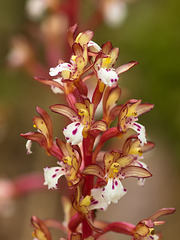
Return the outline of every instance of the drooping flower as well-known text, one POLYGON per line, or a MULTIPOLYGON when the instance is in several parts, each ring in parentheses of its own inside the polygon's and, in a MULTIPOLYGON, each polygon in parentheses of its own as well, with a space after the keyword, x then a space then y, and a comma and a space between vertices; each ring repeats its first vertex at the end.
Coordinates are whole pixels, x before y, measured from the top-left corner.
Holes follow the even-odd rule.
MULTIPOLYGON (((22 136, 29 140, 38 142, 40 146, 44 148, 48 151, 48 149, 52 146, 53 142, 53 130, 52 121, 47 112, 39 107, 36 108, 36 109, 38 113, 39 113, 41 117, 37 116, 33 118, 34 127, 38 128, 37 129, 37 132, 30 132, 25 134, 21 134, 21 136, 22 136)), ((30 153, 31 150, 30 149, 31 142, 29 142, 28 141, 27 146, 28 153, 30 153)))
POLYGON ((132 240, 160 240, 160 238, 158 234, 154 234, 154 226, 156 225, 160 225, 164 223, 164 221, 157 221, 157 218, 162 217, 160 216, 171 214, 175 212, 175 209, 173 208, 163 208, 159 210, 158 211, 148 218, 141 221, 137 224, 135 229, 134 232, 132 240))
POLYGON ((138 63, 134 61, 121 66, 117 68, 118 69, 113 68, 113 66, 117 59, 119 54, 119 49, 117 48, 113 48, 111 42, 110 43, 109 41, 104 44, 103 43, 102 49, 103 55, 104 53, 106 57, 103 57, 99 59, 95 65, 96 73, 97 71, 97 76, 100 81, 106 85, 111 87, 112 86, 118 81, 119 77, 118 75, 128 70, 138 63))
POLYGON ((127 131, 128 129, 132 129, 138 133, 138 138, 140 142, 140 145, 143 146, 147 143, 145 129, 145 127, 137 122, 138 120, 138 116, 149 111, 153 108, 153 105, 151 104, 141 104, 141 100, 130 99, 127 103, 123 104, 125 105, 121 108, 119 115, 118 124, 118 130, 123 133, 127 131))
POLYGON ((64 134, 67 141, 73 145, 76 145, 82 142, 83 138, 86 138, 89 131, 94 132, 96 132, 93 134, 97 135, 97 132, 102 131, 106 131, 107 129, 107 125, 104 121, 100 120, 98 121, 94 121, 94 107, 92 103, 87 99, 86 100, 85 98, 84 103, 77 103, 75 104, 76 110, 75 112, 72 108, 60 104, 54 105, 50 107, 52 111, 62 114, 67 117, 73 122, 68 125, 68 126, 64 128, 63 133, 64 134))
POLYGON ((32 216, 31 218, 31 222, 34 227, 34 229, 33 234, 32 234, 35 240, 52 240, 51 234, 47 226, 44 221, 40 219, 35 216, 32 216))
MULTIPOLYGON (((134 160, 131 164, 131 166, 136 166, 144 168, 148 170, 148 168, 147 164, 142 161, 144 158, 143 153, 144 153, 153 149, 154 145, 154 143, 149 141, 143 146, 140 145, 140 142, 137 136, 133 135, 134 136, 129 137, 125 142, 122 150, 125 155, 131 154, 134 156, 134 160)), ((140 178, 138 180, 138 185, 140 186, 144 186, 145 180, 146 179, 140 178)))
POLYGON ((151 176, 150 172, 142 167, 136 166, 131 166, 131 164, 134 160, 134 156, 130 155, 122 156, 120 152, 113 152, 113 151, 110 153, 107 152, 104 156, 104 170, 99 166, 94 164, 87 167, 83 172, 85 174, 89 175, 94 175, 101 179, 105 183, 106 183, 103 188, 97 188, 99 193, 105 201, 109 204, 112 202, 117 203, 119 199, 125 195, 126 191, 123 186, 121 182, 123 179, 129 177, 146 178, 151 176))
POLYGON ((161 240, 161 233, 155 234, 154 227, 155 225, 159 225, 164 223, 164 221, 157 221, 157 218, 164 215, 171 214, 175 212, 175 209, 173 208, 163 208, 158 211, 150 217, 141 221, 135 226, 135 225, 128 222, 114 222, 110 223, 108 222, 102 223, 103 229, 102 227, 102 232, 96 234, 95 237, 96 239, 103 235, 104 234, 111 231, 114 232, 123 234, 127 235, 132 236, 131 240, 161 240))
POLYGON ((59 148, 62 153, 62 161, 57 163, 59 166, 49 168, 49 167, 44 168, 44 176, 45 180, 44 185, 48 185, 48 189, 57 189, 58 187, 58 180, 63 176, 65 176, 69 186, 76 184, 79 180, 78 172, 81 165, 81 158, 80 151, 78 148, 74 149, 73 148, 69 143, 65 143, 59 139, 56 140, 56 141, 59 148), (78 154, 75 153, 75 149, 77 153, 78 151, 78 154))

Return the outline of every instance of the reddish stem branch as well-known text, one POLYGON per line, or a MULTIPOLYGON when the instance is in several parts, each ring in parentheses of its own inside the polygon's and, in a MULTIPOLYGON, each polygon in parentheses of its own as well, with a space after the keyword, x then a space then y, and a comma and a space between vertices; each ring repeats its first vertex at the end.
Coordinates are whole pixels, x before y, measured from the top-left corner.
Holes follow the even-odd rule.
POLYGON ((92 157, 92 163, 95 163, 96 158, 98 154, 102 148, 106 141, 110 140, 109 139, 117 136, 119 132, 118 133, 117 127, 114 127, 107 130, 107 131, 102 134, 100 140, 95 149, 92 157))
POLYGON ((127 235, 133 236, 135 229, 136 226, 130 223, 124 222, 114 222, 109 224, 101 230, 103 231, 102 233, 98 233, 94 236, 95 238, 96 239, 103 235, 104 234, 110 231, 116 232, 117 233, 121 233, 127 235))

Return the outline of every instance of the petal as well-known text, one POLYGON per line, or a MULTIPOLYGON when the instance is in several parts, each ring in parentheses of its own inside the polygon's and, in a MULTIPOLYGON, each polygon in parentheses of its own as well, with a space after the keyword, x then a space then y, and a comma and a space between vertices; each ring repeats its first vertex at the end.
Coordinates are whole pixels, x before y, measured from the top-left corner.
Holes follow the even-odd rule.
POLYGON ((175 212, 176 211, 175 208, 163 208, 159 210, 150 217, 147 219, 151 219, 153 221, 162 216, 165 215, 171 214, 175 212))
MULTIPOLYGON (((48 132, 47 135, 48 139, 50 143, 51 145, 53 141, 52 137, 53 139, 53 126, 52 121, 50 117, 46 111, 39 107, 37 107, 36 110, 40 115, 44 121, 48 132)), ((44 135, 43 131, 42 132, 44 135)), ((44 129, 44 126, 43 127, 44 129)))
POLYGON ((27 154, 32 154, 31 148, 32 144, 32 141, 30 140, 29 139, 26 143, 27 154))
POLYGON ((61 84, 62 78, 52 79, 47 79, 37 76, 35 76, 34 79, 44 84, 49 85, 52 87, 57 88, 59 88, 63 93, 64 89, 63 86, 61 84))
POLYGON ((134 122, 130 124, 127 124, 127 128, 128 127, 132 129, 138 133, 138 138, 140 142, 140 146, 145 146, 143 145, 147 143, 145 131, 145 127, 142 125, 136 122, 134 122))
POLYGON ((119 78, 115 70, 113 69, 99 68, 101 69, 97 71, 97 75, 100 81, 101 81, 108 86, 110 86, 110 87, 115 84, 118 80, 119 78))
POLYGON ((74 39, 75 33, 77 29, 77 23, 75 24, 68 29, 67 34, 67 38, 70 46, 71 48, 74 42, 74 39))
POLYGON ((75 41, 78 43, 82 44, 80 45, 83 46, 84 44, 88 44, 88 43, 93 37, 94 33, 91 31, 89 30, 81 33, 77 36, 75 41))
POLYGON ((50 68, 49 73, 50 76, 55 76, 59 74, 60 72, 65 71, 70 71, 70 72, 74 71, 74 69, 73 65, 72 65, 69 63, 61 63, 59 64, 55 67, 50 68))
POLYGON ((41 220, 35 216, 33 216, 31 217, 31 221, 32 225, 36 228, 35 229, 33 233, 33 236, 34 234, 36 238, 37 236, 37 239, 50 240, 52 240, 51 234, 46 224, 45 225, 45 221, 41 220))
POLYGON ((47 146, 47 140, 43 134, 36 132, 28 132, 30 133, 22 134, 21 135, 21 136, 29 140, 31 140, 39 143, 40 146, 46 148, 47 146))
POLYGON ((82 132, 84 127, 85 126, 81 123, 77 122, 74 122, 70 124, 65 128, 64 127, 63 133, 67 141, 68 143, 69 141, 72 145, 76 145, 82 142, 83 138, 82 132))
POLYGON ((90 210, 99 209, 106 210, 108 206, 107 200, 106 202, 104 198, 102 195, 102 188, 95 188, 97 189, 92 189, 91 191, 91 195, 93 198, 92 202, 91 200, 91 205, 87 208, 90 210))
POLYGON ((126 194, 126 190, 124 189, 122 184, 120 180, 117 178, 109 178, 108 181, 107 185, 104 187, 102 191, 103 191, 102 194, 104 198, 107 202, 109 205, 111 202, 116 203, 117 203, 119 199, 125 195, 126 194))
POLYGON ((100 166, 93 164, 91 165, 90 165, 84 169, 83 174, 88 175, 94 175, 104 180, 104 172, 103 170, 100 166))
POLYGON ((116 71, 118 75, 129 70, 129 69, 138 64, 138 62, 134 61, 132 61, 128 63, 121 66, 116 69, 116 71))
POLYGON ((41 117, 37 116, 33 118, 33 122, 35 125, 36 128, 37 126, 38 131, 43 134, 46 138, 48 141, 49 135, 49 133, 45 122, 41 117))
POLYGON ((113 162, 114 157, 115 156, 111 153, 108 152, 104 154, 104 160, 103 158, 105 168, 105 172, 107 173, 110 167, 113 162))
POLYGON ((108 41, 102 45, 102 50, 104 54, 109 55, 109 54, 113 47, 112 48, 112 43, 109 41, 108 41))
POLYGON ((106 110, 108 114, 110 113, 111 109, 115 106, 117 101, 119 100, 121 93, 121 89, 118 87, 115 88, 110 91, 110 92, 106 102, 106 110))
POLYGON ((62 78, 56 78, 58 79, 53 79, 53 81, 59 83, 59 86, 58 87, 54 86, 51 86, 52 91, 56 94, 59 93, 59 94, 63 94, 65 92, 62 90, 62 86, 61 86, 62 82, 62 78), (60 85, 61 87, 59 87, 60 85))
POLYGON ((142 147, 142 151, 145 152, 152 150, 155 146, 155 143, 149 141, 142 147))
POLYGON ((108 128, 106 122, 105 122, 101 120, 97 121, 95 121, 91 126, 90 130, 98 130, 102 132, 106 131, 108 128))
POLYGON ((67 117, 72 121, 75 122, 73 121, 78 121, 79 119, 79 117, 77 113, 71 108, 65 105, 60 104, 57 104, 50 106, 50 109, 54 112, 61 114, 67 117))
POLYGON ((141 167, 135 166, 129 166, 125 168, 121 171, 121 175, 125 178, 130 177, 145 178, 153 176, 152 175, 149 171, 141 167))
POLYGON ((44 168, 44 176, 45 180, 44 185, 47 185, 48 187, 48 189, 57 189, 58 180, 59 178, 67 173, 66 169, 62 167, 53 167, 49 168, 47 167, 48 168, 44 168))
POLYGON ((123 168, 131 164, 134 160, 134 156, 132 155, 126 155, 128 156, 121 157, 121 158, 117 160, 117 164, 118 162, 120 164, 120 168, 123 168))
POLYGON ((65 143, 59 139, 57 137, 56 141, 57 145, 61 151, 63 156, 69 156, 69 153, 66 146, 66 143, 65 143))
POLYGON ((93 41, 89 41, 88 45, 87 45, 92 51, 97 52, 101 51, 101 47, 96 43, 93 41))
POLYGON ((119 48, 113 48, 110 52, 109 54, 111 58, 111 61, 109 65, 110 66, 112 67, 118 58, 119 54, 119 48))
POLYGON ((138 105, 136 110, 137 114, 137 116, 141 115, 147 112, 148 112, 153 109, 154 105, 152 104, 147 103, 143 103, 139 105, 138 105))
POLYGON ((76 56, 75 62, 77 67, 76 74, 76 75, 80 75, 81 74, 83 70, 86 65, 85 58, 84 60, 83 56, 78 56, 77 58, 76 56))

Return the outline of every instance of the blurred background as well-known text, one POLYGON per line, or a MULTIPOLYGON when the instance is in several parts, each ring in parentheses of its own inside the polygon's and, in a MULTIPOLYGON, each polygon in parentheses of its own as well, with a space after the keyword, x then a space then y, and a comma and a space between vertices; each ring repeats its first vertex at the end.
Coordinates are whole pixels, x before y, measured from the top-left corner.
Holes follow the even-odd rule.
MULTIPOLYGON (((121 2, 121 11, 117 11, 106 7, 103 3, 108 1, 85 0, 79 2, 78 9, 80 26, 80 30, 92 29, 95 34, 93 40, 101 45, 108 40, 112 42, 114 47, 120 47, 119 62, 116 64, 123 64, 133 60, 138 61, 139 65, 122 75, 119 83, 123 91, 122 101, 132 98, 140 99, 144 102, 154 103, 155 107, 151 112, 146 114, 138 121, 146 126, 148 139, 156 143, 155 149, 147 155, 146 161, 154 177, 147 180, 144 188, 137 187, 136 181, 128 179, 125 183, 128 193, 119 203, 110 207, 108 211, 100 214, 99 219, 111 216, 112 221, 128 221, 136 224, 139 220, 147 217, 162 207, 175 207, 178 211, 173 215, 163 219, 167 220, 166 224, 156 229, 163 231, 164 240, 179 239, 180 213, 179 215, 180 201, 180 192, 179 188, 180 178, 180 163, 179 159, 180 151, 180 76, 179 58, 180 54, 180 19, 179 14, 180 4, 179 0, 142 0, 121 2), (118 15, 122 17, 114 20, 110 17, 118 15)), ((59 94, 55 95, 51 90, 33 79, 34 75, 48 76, 49 66, 55 66, 58 58, 63 58, 68 52, 58 48, 58 44, 62 46, 66 46, 64 38, 66 30, 77 16, 73 18, 71 23, 65 16, 63 11, 59 12, 58 23, 54 18, 47 20, 47 16, 51 11, 51 15, 56 4, 54 0, 50 1, 49 9, 42 10, 42 6, 35 16, 31 13, 24 0, 8 0, 0 2, 0 79, 0 147, 1 151, 0 176, 13 179, 20 175, 36 171, 42 171, 42 168, 49 165, 49 158, 37 145, 33 144, 33 155, 26 155, 25 140, 19 135, 33 130, 32 118, 36 115, 35 106, 40 106, 49 112, 48 106, 64 101, 59 94), (49 38, 54 32, 58 35, 53 39, 49 38), (49 51, 54 51, 54 57, 49 57, 49 51), (46 15, 37 16, 42 11, 46 11, 46 15), (13 50, 16 46, 18 51, 13 50)), ((32 229, 29 219, 33 215, 43 218, 50 218, 63 219, 62 207, 60 205, 59 193, 52 191, 40 191, 17 199, 8 205, 0 203, 0 238, 4 240, 19 239, 32 239, 31 235, 32 229)), ((60 136, 64 119, 51 113, 55 127, 55 136, 60 136)), ((113 239, 131 239, 128 237, 114 234, 113 239)), ((60 1, 64 4, 69 1, 60 1)))

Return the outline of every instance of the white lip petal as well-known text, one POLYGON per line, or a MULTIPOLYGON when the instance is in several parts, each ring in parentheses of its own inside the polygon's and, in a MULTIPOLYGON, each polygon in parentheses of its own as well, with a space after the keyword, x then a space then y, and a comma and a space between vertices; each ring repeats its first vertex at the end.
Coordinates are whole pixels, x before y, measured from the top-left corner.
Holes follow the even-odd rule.
POLYGON ((118 178, 108 178, 108 182, 106 186, 103 188, 102 193, 102 194, 104 198, 107 202, 109 205, 111 202, 116 203, 117 203, 119 199, 125 195, 126 193, 126 191, 123 186, 121 182, 118 178))
POLYGON ((70 124, 65 128, 64 127, 63 133, 65 137, 67 142, 69 142, 73 145, 76 145, 82 142, 83 138, 82 132, 84 127, 85 126, 81 123, 77 122, 74 122, 70 124))
POLYGON ((57 189, 58 179, 62 176, 67 174, 67 169, 63 167, 53 167, 49 168, 48 167, 44 168, 44 176, 45 180, 44 185, 47 185, 48 187, 48 189, 57 189))
POLYGON ((61 72, 65 70, 70 71, 70 72, 74 71, 74 69, 73 65, 72 65, 69 63, 62 63, 53 68, 50 68, 49 73, 50 76, 55 76, 59 74, 61 72))
POLYGON ((97 71, 97 75, 100 80, 101 81, 108 86, 110 86, 110 87, 117 82, 119 78, 115 70, 111 68, 112 69, 101 68, 97 71))
POLYGON ((93 198, 92 202, 91 200, 91 205, 87 208, 89 208, 89 210, 99 209, 106 210, 108 206, 107 200, 106 202, 104 198, 102 195, 102 188, 95 188, 97 189, 92 189, 91 191, 91 195, 93 198))
POLYGON ((146 128, 142 125, 136 122, 132 122, 134 123, 128 124, 129 128, 130 128, 137 132, 138 134, 138 138, 140 142, 140 146, 145 146, 143 145, 147 143, 145 129, 146 128))

